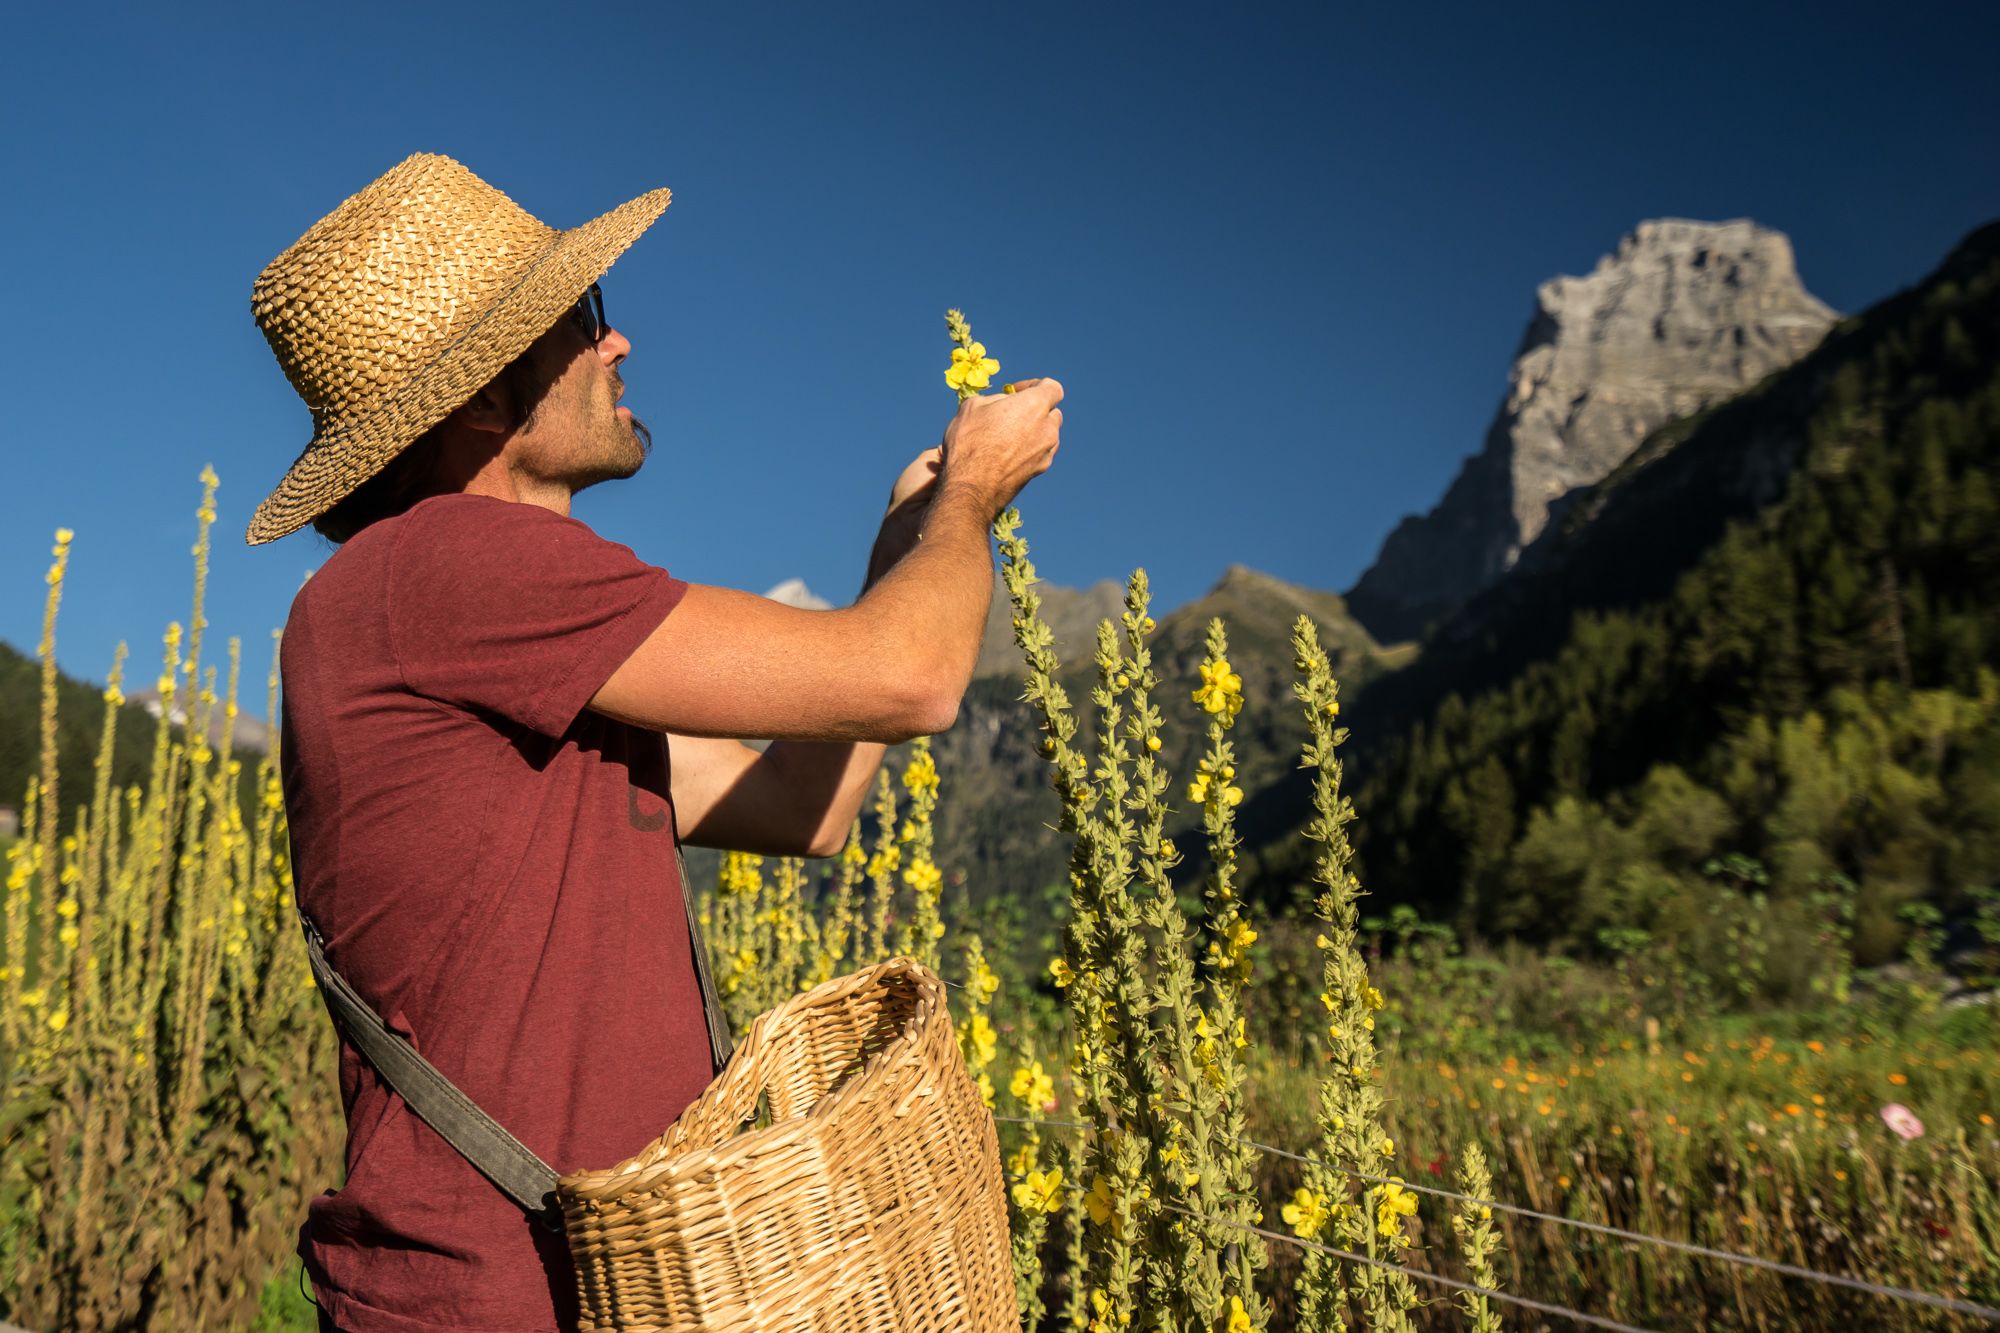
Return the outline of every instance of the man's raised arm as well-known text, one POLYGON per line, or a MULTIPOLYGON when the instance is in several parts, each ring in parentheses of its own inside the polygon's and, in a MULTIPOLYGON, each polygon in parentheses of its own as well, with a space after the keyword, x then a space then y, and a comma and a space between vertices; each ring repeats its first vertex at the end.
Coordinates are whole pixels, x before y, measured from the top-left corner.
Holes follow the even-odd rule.
POLYGON ((635 725, 692 736, 894 742, 950 727, 976 660, 991 591, 990 524, 1027 482, 1048 468, 1059 446, 1062 386, 1048 378, 1024 384, 1016 394, 967 399, 946 432, 944 462, 917 544, 848 609, 818 612, 795 609, 749 594, 693 584, 677 607, 592 698, 592 709, 635 725))

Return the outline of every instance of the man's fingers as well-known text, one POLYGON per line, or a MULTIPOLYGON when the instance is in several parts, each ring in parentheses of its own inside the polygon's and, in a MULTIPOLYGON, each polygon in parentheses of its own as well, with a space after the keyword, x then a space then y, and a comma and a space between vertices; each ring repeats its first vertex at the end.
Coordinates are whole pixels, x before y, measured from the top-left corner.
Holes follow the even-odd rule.
POLYGON ((1053 401, 1060 401, 1063 396, 1063 389, 1060 382, 1051 377, 1035 377, 1013 382, 1007 389, 1016 394, 1036 391, 1051 397, 1053 401))

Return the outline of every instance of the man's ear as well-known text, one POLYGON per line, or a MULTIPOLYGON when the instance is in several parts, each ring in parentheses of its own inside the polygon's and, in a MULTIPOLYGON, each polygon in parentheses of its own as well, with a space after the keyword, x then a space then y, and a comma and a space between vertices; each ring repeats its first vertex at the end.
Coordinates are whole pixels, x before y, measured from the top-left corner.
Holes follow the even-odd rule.
POLYGON ((503 375, 492 380, 452 413, 452 419, 466 430, 489 434, 505 434, 516 427, 515 406, 510 388, 503 375))

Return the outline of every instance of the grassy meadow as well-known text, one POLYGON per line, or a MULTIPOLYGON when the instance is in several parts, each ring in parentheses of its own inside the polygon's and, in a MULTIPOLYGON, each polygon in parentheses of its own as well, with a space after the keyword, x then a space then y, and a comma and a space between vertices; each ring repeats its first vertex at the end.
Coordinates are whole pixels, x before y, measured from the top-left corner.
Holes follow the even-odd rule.
MULTIPOLYGON (((1150 661, 1144 575, 1098 636, 1097 685, 1077 704, 1062 692, 1017 519, 999 525, 1004 569, 1071 858, 1066 885, 965 885, 935 861, 934 821, 952 783, 921 741, 890 770, 842 855, 822 865, 730 855, 702 901, 725 998, 739 1023, 809 985, 898 952, 927 959, 950 979, 967 1066, 1002 1120, 1019 1302, 1028 1325, 1047 1328, 1543 1328, 1562 1321, 1425 1282, 1431 1273, 1652 1328, 1980 1327, 1978 1319, 1575 1231, 1486 1200, 1984 1304, 2000 1303, 2000 1102, 1992 939, 1948 952, 1943 928, 1914 929, 1902 963, 1857 973, 1839 932, 1769 939, 1732 917, 1708 959, 1634 941, 1593 960, 1465 939, 1404 909, 1376 916, 1346 838, 1355 810, 1341 790, 1339 690, 1309 622, 1296 630, 1296 703, 1310 723, 1303 764, 1316 780, 1310 882, 1283 908, 1245 901, 1236 884, 1236 759, 1228 733, 1243 700, 1221 622, 1212 625, 1197 690, 1164 688, 1150 661), (1165 829, 1170 811, 1199 812, 1204 855, 1194 879, 1165 829), (1160 733, 1191 726, 1203 739, 1190 773, 1165 772, 1160 733)), ((0 1316, 32 1328, 312 1328, 291 1248, 307 1196, 336 1182, 340 1130, 329 1023, 308 978, 295 924, 276 761, 210 742, 212 721, 235 716, 241 652, 231 643, 220 682, 199 640, 213 476, 200 504, 192 630, 167 633, 160 690, 187 705, 190 726, 154 722, 146 779, 113 783, 123 660, 113 666, 94 790, 63 789, 47 745, 0 899, 0 1316)), ((43 734, 55 735, 54 630, 70 538, 59 534, 49 581, 43 734)))

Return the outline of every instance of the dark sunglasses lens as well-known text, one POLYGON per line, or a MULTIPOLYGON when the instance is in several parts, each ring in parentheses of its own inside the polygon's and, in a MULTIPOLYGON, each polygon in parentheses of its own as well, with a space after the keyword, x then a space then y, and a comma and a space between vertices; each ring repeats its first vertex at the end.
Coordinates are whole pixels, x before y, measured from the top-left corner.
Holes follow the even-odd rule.
POLYGON ((593 344, 601 340, 605 327, 603 319, 601 295, 595 285, 578 298, 570 313, 583 333, 593 344))

